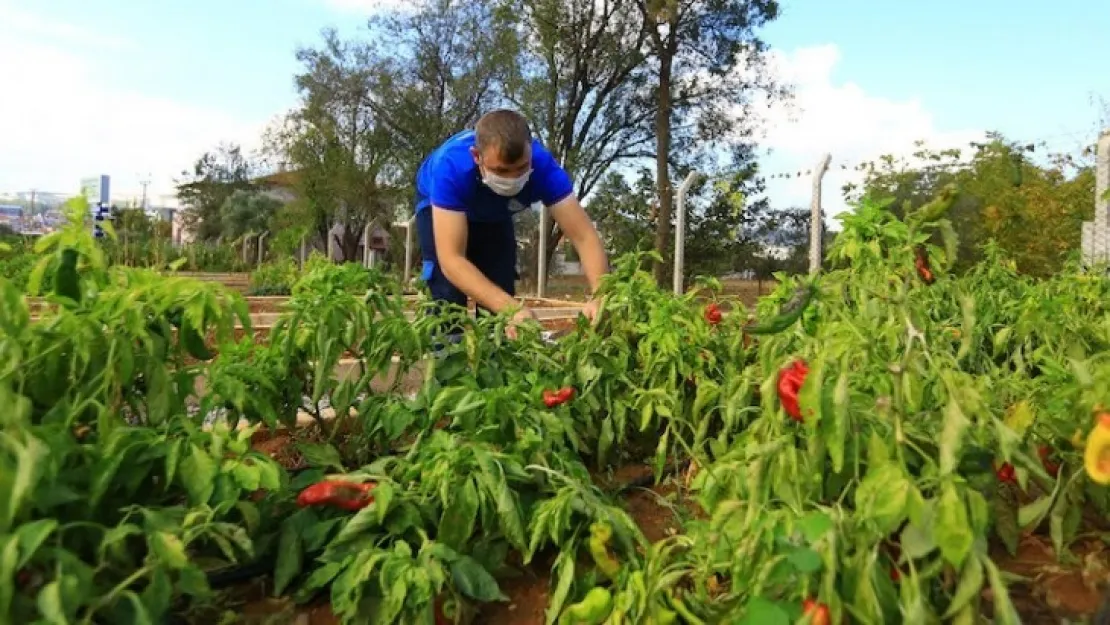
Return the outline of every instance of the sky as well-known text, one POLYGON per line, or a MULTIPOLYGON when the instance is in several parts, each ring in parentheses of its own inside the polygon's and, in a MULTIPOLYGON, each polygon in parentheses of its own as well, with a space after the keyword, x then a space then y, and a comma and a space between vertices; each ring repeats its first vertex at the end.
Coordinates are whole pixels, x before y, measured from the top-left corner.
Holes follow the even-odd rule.
MULTIPOLYGON (((109 173, 114 197, 137 195, 144 180, 154 201, 172 194, 174 180, 204 151, 224 140, 255 148, 267 123, 296 104, 294 49, 318 42, 325 26, 353 35, 384 0, 201 0, 154 2, 145 0, 0 0, 0 192, 30 191, 76 193, 81 178, 109 173)), ((962 146, 993 129, 1021 141, 1045 141, 1052 150, 1075 151, 1095 142, 1102 113, 1098 98, 1110 99, 1110 35, 1110 0, 782 0, 782 15, 761 32, 772 47, 776 74, 795 88, 793 102, 764 111, 760 164, 765 174, 806 172, 827 152, 833 160, 823 191, 825 206, 833 215, 846 207, 838 189, 856 174, 840 168, 884 153, 909 154, 916 139, 937 147, 962 146)), ((809 206, 811 181, 805 177, 768 180, 768 194, 774 207, 809 206)))

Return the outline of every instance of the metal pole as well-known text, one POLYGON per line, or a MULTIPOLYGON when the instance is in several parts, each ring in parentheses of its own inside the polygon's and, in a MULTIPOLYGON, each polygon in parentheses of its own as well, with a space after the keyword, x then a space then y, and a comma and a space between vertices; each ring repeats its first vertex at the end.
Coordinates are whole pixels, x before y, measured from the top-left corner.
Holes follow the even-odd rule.
POLYGON ((810 237, 809 270, 812 275, 820 270, 822 258, 823 230, 823 222, 821 212, 821 197, 823 177, 827 171, 831 160, 831 155, 826 153, 821 158, 814 172, 811 205, 811 226, 810 237))
POLYGON ((363 263, 365 267, 369 268, 372 266, 370 248, 373 224, 372 223, 365 225, 363 232, 363 263))
POLYGON ((546 290, 547 262, 548 230, 547 225, 548 209, 545 203, 541 205, 539 224, 539 249, 537 275, 537 297, 541 298, 545 297, 546 290))
POLYGON ((683 292, 683 282, 686 220, 686 209, 685 202, 688 191, 699 175, 696 171, 691 171, 678 188, 676 206, 675 251, 673 278, 673 288, 675 296, 681 296, 683 292))
POLYGON ((413 233, 415 222, 415 214, 407 223, 405 227, 406 231, 406 236, 403 277, 405 288, 409 285, 411 274, 413 247, 413 233))
POLYGON ((1105 197, 1110 190, 1110 128, 1102 132, 1097 142, 1095 172, 1095 207, 1094 216, 1091 228, 1092 232, 1091 259, 1087 262, 1105 263, 1110 255, 1110 198, 1105 197))
POLYGON ((301 268, 303 268, 305 264, 307 255, 307 236, 303 236, 301 240, 300 249, 299 259, 301 268))
POLYGON ((258 237, 257 265, 262 265, 264 261, 264 248, 263 244, 264 240, 270 232, 264 230, 258 237))

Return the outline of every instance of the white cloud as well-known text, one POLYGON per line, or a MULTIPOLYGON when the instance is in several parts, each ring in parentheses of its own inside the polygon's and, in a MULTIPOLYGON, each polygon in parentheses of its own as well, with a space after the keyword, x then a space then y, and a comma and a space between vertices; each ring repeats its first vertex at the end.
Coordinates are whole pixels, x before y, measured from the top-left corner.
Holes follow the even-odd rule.
MULTIPOLYGON (((828 214, 835 214, 846 208, 840 189, 846 182, 859 180, 859 174, 850 169, 858 163, 887 153, 905 157, 915 151, 914 141, 922 140, 931 148, 968 147, 968 141, 983 139, 984 132, 977 129, 942 129, 937 127, 932 116, 917 99, 896 100, 869 93, 853 82, 834 82, 832 75, 842 56, 835 44, 796 49, 790 53, 773 53, 771 64, 779 78, 794 85, 793 103, 773 105, 765 114, 762 146, 770 148, 771 153, 760 160, 765 174, 806 172, 813 169, 825 151, 832 155, 832 165, 823 182, 823 202, 828 214)), ((813 177, 804 175, 800 178, 768 180, 768 194, 776 207, 809 206, 813 177)))
POLYGON ((132 47, 132 42, 126 38, 112 33, 97 33, 69 23, 45 18, 17 8, 0 0, 0 24, 6 30, 13 30, 29 36, 66 41, 74 45, 84 45, 117 50, 132 47))
POLYGON ((31 190, 64 193, 77 192, 80 178, 101 174, 112 175, 113 198, 140 193, 140 180, 150 175, 149 193, 155 197, 173 192, 173 180, 205 150, 222 141, 238 141, 249 150, 258 144, 262 122, 239 119, 217 110, 184 104, 131 89, 120 89, 97 80, 96 68, 72 47, 19 36, 27 31, 44 32, 48 22, 24 15, 22 24, 31 28, 0 35, 0 59, 20 59, 16 63, 0 62, 0 82, 6 94, 0 106, 0 190, 12 192, 31 190))

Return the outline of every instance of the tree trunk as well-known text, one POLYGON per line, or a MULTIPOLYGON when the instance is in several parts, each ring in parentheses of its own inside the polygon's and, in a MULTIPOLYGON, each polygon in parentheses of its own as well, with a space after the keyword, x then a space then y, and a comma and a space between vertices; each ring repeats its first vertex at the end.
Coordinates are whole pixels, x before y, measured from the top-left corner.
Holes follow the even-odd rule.
POLYGON ((657 137, 656 173, 658 190, 658 212, 656 226, 655 248, 662 257, 662 261, 656 261, 654 265, 654 277, 660 287, 666 287, 668 253, 671 236, 671 224, 673 197, 669 175, 670 131, 671 95, 670 91, 673 55, 669 49, 661 50, 660 59, 658 93, 658 108, 655 121, 657 137))

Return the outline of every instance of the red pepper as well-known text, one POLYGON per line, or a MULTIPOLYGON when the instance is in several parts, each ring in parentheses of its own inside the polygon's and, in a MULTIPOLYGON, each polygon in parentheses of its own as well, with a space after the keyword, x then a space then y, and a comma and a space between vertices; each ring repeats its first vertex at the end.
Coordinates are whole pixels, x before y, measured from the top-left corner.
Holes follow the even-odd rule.
POLYGON ((803 603, 803 618, 807 618, 810 625, 828 625, 830 622, 829 607, 822 603, 819 603, 812 599, 806 599, 803 603))
POLYGON ((999 481, 1005 483, 1012 483, 1016 482, 1015 468, 1009 463, 1005 463, 996 469, 996 474, 999 481))
POLYGON ((704 313, 704 316, 707 322, 712 325, 716 325, 720 323, 722 319, 722 314, 717 303, 711 303, 706 306, 704 313))
POLYGON ((1060 465, 1052 460, 1051 461, 1052 450, 1049 446, 1045 445, 1038 446, 1038 454, 1047 473, 1054 477, 1058 476, 1060 465))
POLYGON ((303 489, 296 500, 300 507, 329 505, 350 511, 356 511, 366 507, 372 502, 373 498, 370 493, 377 484, 370 482, 360 483, 338 480, 325 480, 303 489))
POLYGON ((799 359, 779 372, 777 387, 779 398, 787 414, 796 422, 804 422, 801 412, 798 397, 808 371, 808 364, 803 360, 799 359))
POLYGON ((928 257, 927 252, 923 246, 918 246, 915 250, 915 258, 914 262, 916 270, 919 276, 926 285, 931 285, 935 280, 935 276, 931 270, 928 257))
POLYGON ((896 566, 892 566, 889 573, 890 575, 890 579, 895 583, 900 582, 901 578, 900 570, 896 566))
POLYGON ((565 387, 555 391, 546 389, 543 393, 543 399, 544 403, 547 408, 553 408, 563 404, 573 398, 575 391, 573 387, 565 387))

